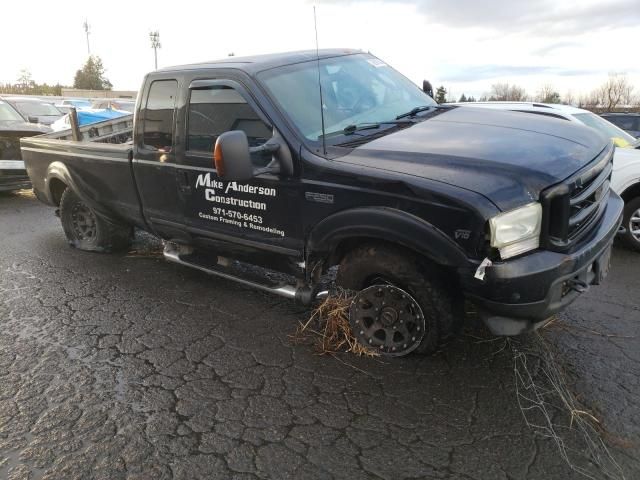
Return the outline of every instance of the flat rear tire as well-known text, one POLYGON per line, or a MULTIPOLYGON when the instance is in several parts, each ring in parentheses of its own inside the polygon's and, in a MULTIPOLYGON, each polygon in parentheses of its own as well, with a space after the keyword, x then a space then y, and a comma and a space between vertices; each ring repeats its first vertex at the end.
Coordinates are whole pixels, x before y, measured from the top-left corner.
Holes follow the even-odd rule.
POLYGON ((79 196, 71 189, 67 188, 62 195, 60 203, 60 217, 64 232, 70 245, 81 250, 107 253, 121 251, 128 249, 130 245, 133 231, 132 227, 97 214, 92 208, 85 204, 79 196))

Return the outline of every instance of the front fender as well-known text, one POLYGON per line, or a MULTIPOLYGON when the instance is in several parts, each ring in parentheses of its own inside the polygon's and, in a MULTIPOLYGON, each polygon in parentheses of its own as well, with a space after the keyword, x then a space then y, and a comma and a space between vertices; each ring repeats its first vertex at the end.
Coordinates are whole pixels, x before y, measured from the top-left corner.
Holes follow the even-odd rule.
POLYGON ((463 250, 443 233, 431 224, 411 214, 388 207, 365 207, 345 210, 332 215, 319 222, 311 231, 307 240, 306 255, 308 260, 328 257, 333 253, 341 242, 348 239, 363 238, 370 238, 398 244, 414 251, 430 259, 439 265, 450 266, 462 266, 466 264, 467 258, 463 250))

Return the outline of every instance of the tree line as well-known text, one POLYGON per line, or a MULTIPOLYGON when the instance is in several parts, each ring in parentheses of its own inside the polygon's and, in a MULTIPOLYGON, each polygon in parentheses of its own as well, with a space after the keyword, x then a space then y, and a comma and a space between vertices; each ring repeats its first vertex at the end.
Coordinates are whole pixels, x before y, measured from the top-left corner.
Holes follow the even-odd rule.
MULTIPOLYGON (((535 94, 531 95, 527 93, 525 89, 519 85, 506 83, 496 83, 492 85, 489 92, 481 96, 477 101, 528 101, 544 103, 571 105, 597 112, 609 112, 623 109, 640 112, 640 92, 634 87, 625 74, 614 73, 609 75, 608 79, 602 84, 588 93, 576 96, 570 91, 562 95, 550 84, 542 85, 535 94)), ((457 99, 451 97, 443 85, 436 90, 435 99, 438 103, 453 102, 476 102, 474 97, 467 97, 464 93, 457 99)))
MULTIPOLYGON (((455 102, 496 101, 532 101, 544 103, 573 105, 582 108, 598 112, 615 111, 621 109, 626 109, 640 112, 640 93, 631 83, 626 75, 612 73, 605 82, 588 93, 576 97, 569 91, 562 95, 550 84, 542 85, 534 95, 528 94, 524 88, 515 84, 503 83, 494 83, 487 94, 482 95, 478 100, 472 96, 467 96, 463 93, 459 98, 452 98, 446 88, 442 85, 436 89, 434 98, 438 103, 455 102)), ((89 56, 83 66, 77 70, 74 79, 73 88, 95 90, 111 90, 113 86, 105 75, 105 69, 99 56, 89 56)), ((36 83, 28 70, 24 69, 19 72, 17 82, 0 84, 0 94, 21 94, 61 96, 63 88, 68 88, 58 83, 54 85, 36 83)))
MULTIPOLYGON (((105 75, 105 69, 99 56, 89 56, 87 60, 81 68, 76 71, 72 88, 93 90, 111 90, 113 86, 105 75)), ((17 82, 0 84, 0 94, 19 94, 49 96, 62 96, 62 88, 71 88, 60 84, 50 85, 46 83, 39 84, 33 80, 31 72, 27 68, 20 71, 17 82)))

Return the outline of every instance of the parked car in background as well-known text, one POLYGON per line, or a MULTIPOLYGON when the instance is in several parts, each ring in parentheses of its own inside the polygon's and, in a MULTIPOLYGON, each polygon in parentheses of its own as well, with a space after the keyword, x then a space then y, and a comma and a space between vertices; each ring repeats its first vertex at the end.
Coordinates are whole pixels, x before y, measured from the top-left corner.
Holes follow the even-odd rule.
POLYGON ((91 108, 96 109, 111 109, 115 110, 126 111, 133 114, 135 107, 135 101, 130 100, 114 99, 99 99, 92 102, 91 108))
POLYGON ((26 188, 31 188, 31 184, 21 157, 20 142, 20 138, 32 136, 50 132, 50 128, 40 124, 28 123, 23 118, 10 104, 0 99, 0 191, 16 190, 26 188))
POLYGON ((627 133, 603 118, 589 111, 571 106, 554 104, 545 104, 533 102, 472 102, 468 103, 460 103, 456 105, 507 110, 541 115, 588 126, 598 131, 611 139, 617 147, 614 156, 613 169, 611 177, 611 188, 626 201, 621 233, 626 245, 640 252, 640 149, 637 149, 638 142, 627 133))
MULTIPOLYGON (((77 110, 78 124, 82 126, 128 115, 131 115, 131 112, 121 110, 107 109, 89 109, 77 110)), ((51 125, 52 129, 55 131, 59 131, 66 130, 71 128, 69 114, 66 114, 51 125)))
POLYGON ((640 113, 603 113, 601 116, 618 127, 636 138, 640 138, 640 113))
POLYGON ((71 108, 75 108, 78 110, 84 109, 91 108, 91 102, 87 100, 77 99, 65 99, 55 104, 55 107, 62 112, 63 115, 69 113, 71 108))
POLYGON ((82 108, 82 109, 91 107, 91 103, 89 100, 81 99, 65 99, 61 101, 59 105, 68 107, 82 108))
POLYGON ((21 116, 24 120, 30 123, 40 123, 46 125, 50 125, 64 114, 50 103, 37 98, 33 98, 21 96, 1 96, 2 100, 11 105, 21 116))

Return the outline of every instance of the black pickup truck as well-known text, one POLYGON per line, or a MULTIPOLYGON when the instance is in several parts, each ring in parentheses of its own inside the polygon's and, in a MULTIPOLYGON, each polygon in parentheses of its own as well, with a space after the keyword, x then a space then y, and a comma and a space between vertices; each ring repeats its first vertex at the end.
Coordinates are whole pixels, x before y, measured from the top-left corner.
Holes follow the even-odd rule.
POLYGON ((163 69, 147 75, 139 95, 131 134, 118 132, 119 144, 97 130, 83 141, 56 138, 55 134, 21 140, 23 156, 38 198, 58 208, 69 243, 84 250, 111 251, 128 247, 134 226, 164 238, 167 259, 311 304, 319 295, 322 273, 337 265, 336 284, 355 293, 349 317, 358 340, 390 356, 432 351, 461 325, 464 299, 475 303, 483 319, 495 334, 512 335, 536 328, 607 274, 612 241, 620 223, 623 201, 609 189, 613 144, 592 130, 568 122, 514 112, 442 106, 377 57, 354 50, 322 50, 239 58, 163 69), (274 270, 293 280, 286 283, 253 278, 256 268, 237 268, 239 262, 274 270))

